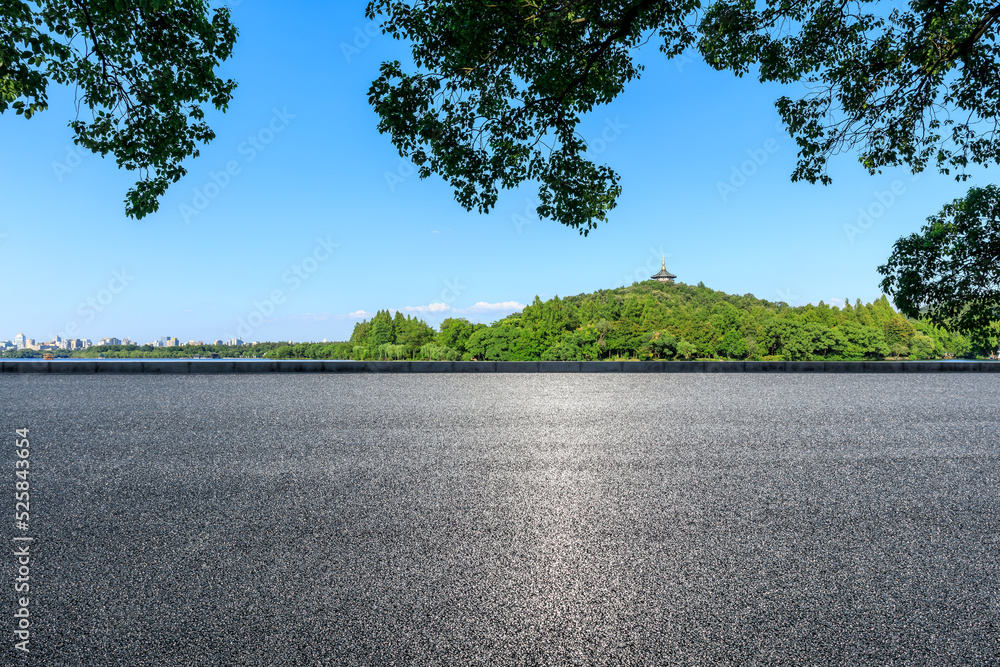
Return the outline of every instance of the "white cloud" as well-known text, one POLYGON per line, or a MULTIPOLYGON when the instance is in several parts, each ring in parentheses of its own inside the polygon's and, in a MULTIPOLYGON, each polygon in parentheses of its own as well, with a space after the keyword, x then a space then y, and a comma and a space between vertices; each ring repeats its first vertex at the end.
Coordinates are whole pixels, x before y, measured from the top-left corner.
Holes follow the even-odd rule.
POLYGON ((402 310, 407 312, 434 313, 444 312, 452 310, 451 306, 445 303, 432 303, 432 304, 413 307, 413 306, 404 307, 402 310))
POLYGON ((368 318, 371 314, 363 310, 358 310, 353 312, 348 315, 349 318, 363 319, 368 318))

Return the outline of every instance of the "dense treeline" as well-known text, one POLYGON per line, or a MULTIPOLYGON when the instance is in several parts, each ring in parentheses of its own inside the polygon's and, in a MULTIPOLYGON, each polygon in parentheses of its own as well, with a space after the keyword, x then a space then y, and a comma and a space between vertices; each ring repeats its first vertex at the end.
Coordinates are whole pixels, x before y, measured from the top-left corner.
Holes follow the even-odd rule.
POLYGON ((73 357, 95 358, 101 355, 107 358, 188 358, 196 356, 207 357, 217 354, 222 358, 256 358, 263 357, 270 351, 278 347, 280 343, 264 342, 251 345, 234 346, 226 345, 185 345, 169 347, 155 347, 151 345, 141 345, 95 346, 73 353, 73 357))
POLYGON ((483 324, 474 325, 463 319, 446 319, 438 332, 418 318, 397 312, 394 317, 386 310, 378 312, 370 321, 365 320, 356 324, 349 342, 336 343, 309 343, 279 347, 266 356, 271 358, 323 359, 328 358, 365 360, 370 359, 414 359, 447 360, 472 359, 463 346, 473 331, 488 328, 483 324))
POLYGON ((648 281, 627 287, 542 302, 537 298, 524 310, 487 326, 462 319, 446 319, 437 332, 417 318, 380 311, 371 320, 358 323, 348 343, 282 345, 266 355, 271 358, 488 360, 718 359, 787 360, 873 360, 899 357, 916 360, 984 356, 996 349, 998 338, 974 340, 922 321, 907 319, 895 311, 884 296, 869 305, 847 299, 843 308, 823 304, 798 307, 757 299, 751 295, 737 296, 711 290, 703 285, 667 284, 648 281))

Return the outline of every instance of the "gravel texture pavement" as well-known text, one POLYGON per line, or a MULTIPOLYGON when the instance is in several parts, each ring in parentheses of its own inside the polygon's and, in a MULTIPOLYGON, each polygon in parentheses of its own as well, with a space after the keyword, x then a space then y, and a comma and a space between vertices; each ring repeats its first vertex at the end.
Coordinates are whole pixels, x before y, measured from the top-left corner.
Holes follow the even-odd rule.
MULTIPOLYGON (((693 664, 1000 664, 1000 374, 839 375, 695 374, 647 375, 306 375, 0 376, 0 408, 9 517, 14 515, 14 428, 30 427, 31 527, 22 534, 5 520, 0 531, 8 548, 16 535, 31 535, 30 655, 15 651, 11 611, 3 613, 9 664, 74 665, 693 664)), ((0 559, 8 610, 14 609, 15 556, 0 559)))

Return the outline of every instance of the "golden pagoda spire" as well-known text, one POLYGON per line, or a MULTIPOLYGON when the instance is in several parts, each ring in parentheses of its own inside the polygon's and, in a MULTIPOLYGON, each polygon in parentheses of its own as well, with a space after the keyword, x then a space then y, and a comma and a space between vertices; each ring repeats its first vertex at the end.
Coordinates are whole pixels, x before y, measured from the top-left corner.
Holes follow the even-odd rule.
POLYGON ((665 261, 665 255, 664 253, 661 265, 661 271, 657 274, 651 277, 651 279, 661 282, 672 283, 675 276, 666 270, 665 261))

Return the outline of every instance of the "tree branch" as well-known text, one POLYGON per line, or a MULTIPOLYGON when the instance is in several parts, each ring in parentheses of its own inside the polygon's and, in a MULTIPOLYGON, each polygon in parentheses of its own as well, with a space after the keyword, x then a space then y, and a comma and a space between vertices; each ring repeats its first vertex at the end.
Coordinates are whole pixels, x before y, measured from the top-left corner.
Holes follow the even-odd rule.
POLYGON ((627 10, 620 20, 618 28, 593 49, 584 65, 583 70, 577 78, 568 83, 564 90, 558 95, 540 99, 536 102, 551 101, 557 101, 561 103, 569 93, 583 83, 598 60, 614 43, 627 35, 643 9, 663 3, 662 0, 641 0, 627 10))
POLYGON ((964 58, 970 52, 976 41, 978 41, 1000 17, 1000 5, 997 5, 984 16, 978 23, 972 34, 956 46, 956 51, 959 56, 964 58))

